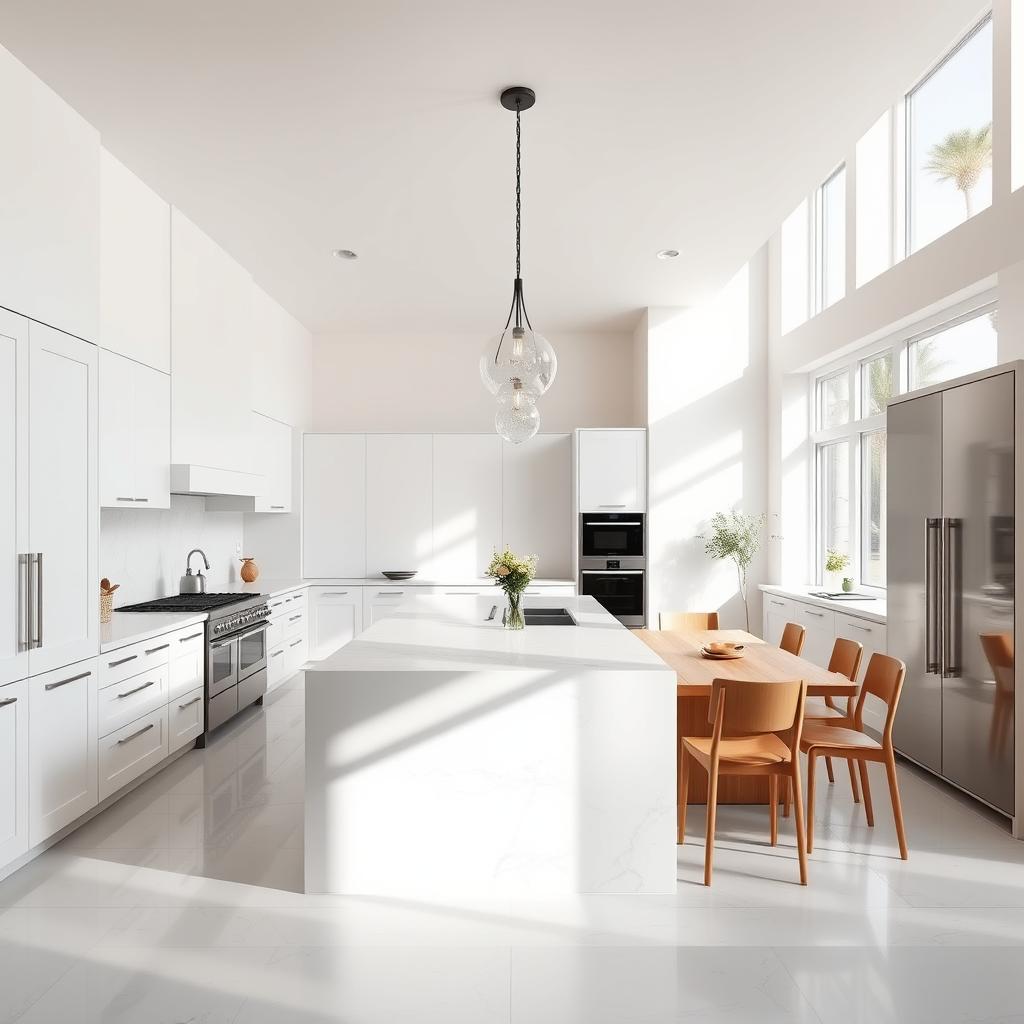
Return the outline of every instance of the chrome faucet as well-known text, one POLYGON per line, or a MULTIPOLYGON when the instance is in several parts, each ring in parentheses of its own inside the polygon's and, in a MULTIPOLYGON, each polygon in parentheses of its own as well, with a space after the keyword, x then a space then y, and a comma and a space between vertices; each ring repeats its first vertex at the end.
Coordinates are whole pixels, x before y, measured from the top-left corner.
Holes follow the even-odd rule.
POLYGON ((205 568, 209 572, 210 565, 204 552, 200 549, 194 549, 187 555, 186 566, 186 574, 180 578, 179 594, 206 593, 206 578, 200 569, 194 576, 191 567, 191 560, 193 555, 198 554, 202 557, 205 568))

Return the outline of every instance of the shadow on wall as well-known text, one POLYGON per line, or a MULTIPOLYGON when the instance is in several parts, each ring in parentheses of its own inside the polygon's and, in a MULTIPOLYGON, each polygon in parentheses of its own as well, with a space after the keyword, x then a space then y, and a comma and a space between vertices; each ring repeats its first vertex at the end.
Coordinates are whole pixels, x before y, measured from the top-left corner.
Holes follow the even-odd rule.
MULTIPOLYGON (((752 515, 768 511, 767 348, 767 252, 763 248, 718 294, 699 308, 650 310, 648 332, 648 397, 650 460, 650 607, 652 618, 661 610, 721 610, 724 627, 742 627, 745 619, 734 563, 710 561, 699 536, 715 512, 737 509, 752 515)), ((756 585, 766 579, 768 535, 777 529, 770 517, 762 548, 750 571, 750 621, 758 633, 762 609, 756 585)))

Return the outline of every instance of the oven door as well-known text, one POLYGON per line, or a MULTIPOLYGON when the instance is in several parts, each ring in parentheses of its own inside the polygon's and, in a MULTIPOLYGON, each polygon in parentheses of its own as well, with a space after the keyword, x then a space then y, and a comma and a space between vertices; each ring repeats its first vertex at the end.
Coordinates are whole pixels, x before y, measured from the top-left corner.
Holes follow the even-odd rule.
POLYGON ((593 596, 604 608, 626 625, 633 626, 643 626, 645 609, 644 594, 645 570, 633 570, 610 571, 602 570, 582 570, 581 575, 581 594, 593 596))
POLYGON ((238 638, 224 638, 210 643, 208 647, 208 697, 213 697, 237 684, 238 680, 238 638))
POLYGON ((590 514, 582 514, 581 519, 580 551, 581 557, 642 557, 644 553, 644 527, 642 515, 615 517, 590 514))
POLYGON ((267 666, 267 625, 263 624, 242 634, 237 638, 238 650, 238 681, 241 682, 267 666))

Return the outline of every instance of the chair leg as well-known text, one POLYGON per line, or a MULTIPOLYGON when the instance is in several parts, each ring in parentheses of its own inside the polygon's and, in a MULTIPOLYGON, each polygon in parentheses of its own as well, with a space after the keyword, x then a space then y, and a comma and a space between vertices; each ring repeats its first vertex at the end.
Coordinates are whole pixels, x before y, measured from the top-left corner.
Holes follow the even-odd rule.
POLYGON ((808 852, 813 852, 813 832, 816 764, 817 757, 812 750, 808 754, 807 810, 806 835, 806 848, 808 852))
POLYGON ((707 805, 707 820, 705 854, 705 861, 704 884, 710 887, 712 875, 714 838, 716 821, 718 778, 718 764, 713 764, 709 769, 707 805))
POLYGON ((790 779, 793 789, 794 810, 801 885, 806 885, 808 873, 807 865, 808 843, 809 833, 805 832, 805 827, 800 778, 800 769, 798 760, 793 766, 790 779))
POLYGON ((770 842, 773 847, 777 845, 778 833, 778 790, 779 776, 773 774, 769 778, 769 797, 770 819, 770 842))
POLYGON ((834 775, 832 761, 831 757, 826 757, 825 760, 828 780, 830 784, 834 784, 835 780, 834 775))
POLYGON ((854 803, 859 805, 860 801, 860 793, 856 769, 852 759, 847 759, 852 794, 854 803))
POLYGON ((689 757, 685 745, 681 745, 680 758, 679 799, 677 818, 677 844, 682 845, 685 840, 685 830, 688 799, 689 757))
POLYGON ((790 813, 792 798, 792 789, 790 777, 786 775, 784 782, 783 805, 783 817, 788 818, 790 813))
POLYGON ((908 854, 901 802, 898 787, 894 755, 890 752, 885 762, 894 819, 901 856, 903 860, 908 860, 908 854))
POLYGON ((864 760, 859 760, 858 765, 867 823, 869 827, 873 827, 874 823, 873 808, 868 775, 867 764, 864 760))

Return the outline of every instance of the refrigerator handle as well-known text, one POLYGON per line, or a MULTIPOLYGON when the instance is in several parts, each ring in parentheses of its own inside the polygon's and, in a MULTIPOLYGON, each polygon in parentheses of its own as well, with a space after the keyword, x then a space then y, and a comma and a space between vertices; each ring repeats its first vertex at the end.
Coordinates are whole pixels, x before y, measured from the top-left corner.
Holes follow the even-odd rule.
POLYGON ((940 642, 941 631, 940 626, 941 621, 940 612, 941 597, 939 585, 939 569, 942 538, 941 531, 942 519, 928 517, 926 521, 926 569, 925 592, 926 660, 926 673, 937 674, 942 672, 940 642))
POLYGON ((944 611, 943 678, 958 678, 962 673, 962 546, 963 519, 947 517, 944 521, 944 553, 944 611))

